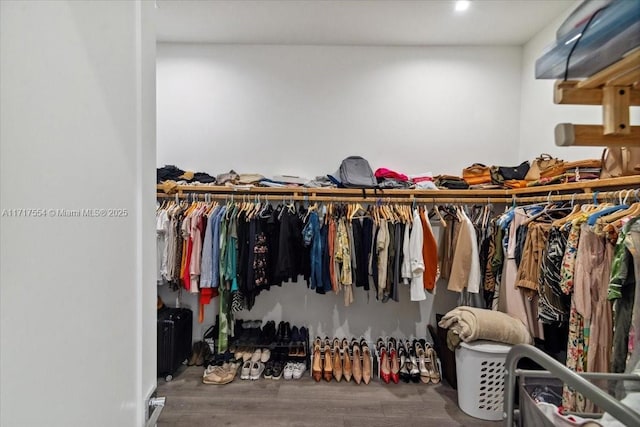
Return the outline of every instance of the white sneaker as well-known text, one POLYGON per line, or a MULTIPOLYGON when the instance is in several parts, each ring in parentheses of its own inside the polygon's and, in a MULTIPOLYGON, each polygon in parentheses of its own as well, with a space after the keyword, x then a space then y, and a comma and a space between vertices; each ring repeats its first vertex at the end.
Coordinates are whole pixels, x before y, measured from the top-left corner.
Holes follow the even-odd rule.
POLYGON ((260 362, 252 362, 252 365, 250 371, 250 379, 253 380, 258 380, 261 376, 265 368, 264 364, 260 362))
POLYGON ((293 371, 292 375, 293 379, 300 379, 303 375, 306 369, 306 364, 304 363, 296 363, 293 369, 293 371))
POLYGON ((283 372, 284 378, 285 380, 289 380, 293 378, 294 364, 290 362, 291 363, 287 363, 284 369, 284 374, 283 372))
POLYGON ((269 361, 270 357, 270 350, 268 349, 262 349, 260 360, 263 363, 265 363, 269 361))
POLYGON ((252 365, 253 364, 249 361, 245 361, 242 367, 240 379, 243 380, 248 380, 250 377, 250 373, 252 365))

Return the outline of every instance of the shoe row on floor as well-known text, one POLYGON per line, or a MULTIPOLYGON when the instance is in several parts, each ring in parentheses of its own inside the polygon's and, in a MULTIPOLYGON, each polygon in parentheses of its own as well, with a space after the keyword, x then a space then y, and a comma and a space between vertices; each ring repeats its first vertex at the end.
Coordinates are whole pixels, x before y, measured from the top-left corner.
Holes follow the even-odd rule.
POLYGON ((261 378, 278 380, 284 376, 285 379, 300 379, 306 370, 305 353, 301 353, 297 352, 293 353, 291 349, 276 347, 273 352, 268 349, 258 349, 254 350, 250 357, 246 357, 248 353, 239 348, 234 355, 237 360, 244 360, 241 371, 240 379, 245 380, 257 380, 261 378))
POLYGON ((306 364, 303 362, 288 362, 284 363, 280 361, 270 361, 266 363, 248 360, 243 363, 241 368, 241 361, 237 359, 233 359, 229 362, 225 362, 218 365, 210 365, 204 370, 202 382, 205 384, 213 384, 222 385, 231 383, 236 377, 240 367, 240 380, 257 380, 261 378, 278 380, 284 377, 284 380, 301 379, 306 371, 306 364))
MULTIPOLYGON (((291 326, 288 322, 280 322, 276 328, 275 322, 269 321, 265 325, 258 333, 257 328, 249 327, 243 327, 241 331, 230 346, 228 350, 234 353, 236 358, 241 358, 237 353, 252 352, 261 347, 264 348, 276 349, 280 352, 285 348, 287 356, 306 358, 307 354, 308 336, 308 330, 304 327, 291 326)), ((249 324, 256 324, 260 321, 253 321, 249 324)))
POLYGON ((232 361, 226 362, 219 365, 210 365, 204 370, 202 382, 205 384, 213 384, 222 385, 231 383, 235 379, 238 369, 242 365, 240 361, 233 359, 232 361))
POLYGON ((302 378, 307 369, 307 357, 297 352, 292 355, 292 346, 275 346, 271 348, 258 348, 242 346, 232 348, 224 353, 215 355, 203 375, 203 384, 228 384, 235 378, 237 371, 241 380, 257 380, 261 378, 278 380, 282 378, 288 380, 302 378))
POLYGON ((359 341, 352 339, 350 343, 346 338, 341 340, 337 338, 331 340, 327 337, 323 340, 318 336, 314 341, 313 346, 312 363, 312 377, 318 382, 322 380, 330 381, 334 378, 338 383, 344 378, 348 383, 352 378, 358 385, 362 382, 368 385, 372 377, 372 366, 373 362, 368 344, 363 338, 359 341))
POLYGON ((291 326, 289 322, 280 321, 276 327, 275 321, 268 321, 263 325, 261 320, 236 320, 234 341, 239 345, 259 345, 263 346, 276 345, 292 345, 308 342, 309 337, 307 327, 303 327, 291 326))
POLYGON ((284 377, 285 380, 297 379, 301 379, 306 370, 306 362, 293 362, 295 361, 283 362, 278 360, 274 360, 260 366, 252 365, 250 368, 250 374, 248 378, 245 372, 246 364, 243 366, 241 379, 249 379, 254 380, 259 379, 261 374, 266 379, 278 380, 284 377))
POLYGON ((376 343, 376 350, 379 362, 379 374, 381 379, 386 383, 393 382, 397 384, 401 380, 406 383, 412 382, 417 383, 421 382, 426 384, 431 383, 436 384, 440 382, 441 378, 439 365, 436 352, 426 340, 422 339, 405 340, 392 338, 383 339, 379 338, 376 343))

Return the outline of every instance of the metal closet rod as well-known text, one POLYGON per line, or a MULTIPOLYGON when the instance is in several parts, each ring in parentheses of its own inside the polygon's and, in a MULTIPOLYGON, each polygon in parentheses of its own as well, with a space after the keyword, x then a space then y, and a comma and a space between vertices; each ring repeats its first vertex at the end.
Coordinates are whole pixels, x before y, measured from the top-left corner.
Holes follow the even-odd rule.
POLYGON ((627 189, 615 191, 586 193, 560 194, 553 194, 534 196, 489 197, 476 196, 462 197, 450 197, 390 196, 348 196, 332 195, 328 196, 306 195, 298 193, 273 195, 257 194, 240 194, 236 192, 220 193, 187 192, 183 191, 171 195, 163 193, 156 194, 159 199, 182 199, 203 201, 208 200, 220 200, 240 202, 273 201, 295 201, 349 203, 386 203, 409 204, 417 203, 422 204, 481 204, 488 203, 517 204, 568 201, 621 201, 625 199, 630 202, 640 201, 640 189, 627 189))

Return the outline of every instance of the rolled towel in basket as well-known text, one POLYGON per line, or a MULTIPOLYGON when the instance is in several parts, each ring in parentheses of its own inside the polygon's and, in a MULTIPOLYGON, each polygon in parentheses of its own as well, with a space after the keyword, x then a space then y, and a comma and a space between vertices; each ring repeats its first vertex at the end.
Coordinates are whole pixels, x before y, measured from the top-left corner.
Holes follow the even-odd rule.
POLYGON ((440 327, 448 329, 455 334, 459 336, 462 341, 467 342, 478 340, 487 340, 514 345, 517 344, 532 344, 532 338, 527 328, 521 321, 501 312, 464 306, 460 306, 450 311, 442 318, 438 324, 440 327))

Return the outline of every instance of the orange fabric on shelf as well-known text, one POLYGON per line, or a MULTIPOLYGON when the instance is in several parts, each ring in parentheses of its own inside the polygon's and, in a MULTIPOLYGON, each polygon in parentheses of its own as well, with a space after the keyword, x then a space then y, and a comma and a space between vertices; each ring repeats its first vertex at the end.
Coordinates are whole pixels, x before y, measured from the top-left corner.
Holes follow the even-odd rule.
POLYGON ((420 210, 420 215, 423 231, 423 245, 422 249, 424 266, 423 279, 424 289, 432 292, 435 287, 435 285, 438 278, 438 263, 437 244, 430 225, 428 217, 422 207, 420 210))
POLYGON ((528 181, 524 180, 505 180, 503 184, 505 187, 514 189, 515 188, 526 188, 528 183, 528 181))

